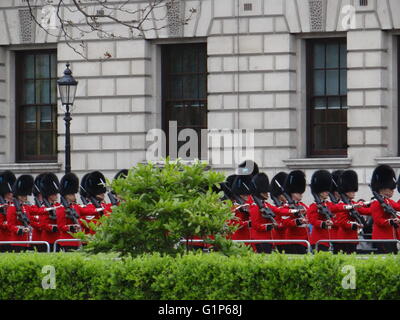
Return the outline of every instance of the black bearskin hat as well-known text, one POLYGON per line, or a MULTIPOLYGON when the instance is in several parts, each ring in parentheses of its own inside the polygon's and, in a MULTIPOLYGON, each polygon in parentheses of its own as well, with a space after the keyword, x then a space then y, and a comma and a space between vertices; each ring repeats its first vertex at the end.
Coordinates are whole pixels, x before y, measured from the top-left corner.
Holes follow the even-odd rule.
POLYGON ((27 196, 32 194, 32 190, 34 182, 33 176, 29 175, 21 175, 16 181, 13 186, 13 194, 16 196, 27 196))
POLYGON ((128 170, 127 169, 123 169, 119 171, 114 177, 114 179, 116 179, 123 178, 123 179, 127 177, 128 173, 128 170))
POLYGON ((257 164, 257 163, 252 160, 246 160, 239 164, 237 171, 237 174, 240 175, 249 175, 252 177, 259 173, 259 168, 257 164))
POLYGON ((89 174, 86 179, 84 185, 85 190, 86 190, 90 197, 91 196, 95 196, 106 192, 107 191, 105 186, 106 180, 104 176, 101 172, 97 171, 94 171, 89 174))
POLYGON ((226 179, 225 184, 230 188, 232 188, 233 183, 237 176, 234 174, 229 176, 226 179))
POLYGON ((317 194, 323 192, 328 192, 331 190, 332 180, 332 176, 330 172, 326 170, 318 170, 312 175, 311 182, 310 187, 311 185, 311 190, 312 192, 317 194))
POLYGON ((12 193, 12 187, 16 181, 16 178, 13 172, 7 170, 7 171, 2 172, 0 175, 0 195, 4 196, 7 193, 12 193))
POLYGON ((338 191, 339 181, 340 181, 340 177, 344 171, 345 170, 337 170, 333 171, 331 175, 332 175, 332 181, 333 179, 330 192, 331 191, 332 192, 338 191))
POLYGON ((259 173, 252 178, 251 183, 252 192, 256 193, 257 194, 269 192, 269 179, 267 175, 265 173, 261 172, 262 173, 259 173))
POLYGON ((36 197, 41 193, 40 188, 40 182, 43 177, 46 173, 42 173, 38 175, 37 175, 34 181, 33 189, 32 191, 34 196, 36 196, 36 197))
POLYGON ((238 175, 235 179, 233 183, 231 188, 233 193, 237 195, 250 195, 251 193, 251 177, 238 175))
POLYGON ((305 192, 306 188, 306 177, 304 172, 300 170, 293 170, 295 171, 291 171, 287 177, 284 187, 285 190, 288 194, 297 193, 303 194, 305 192))
POLYGON ((57 177, 54 173, 45 173, 41 178, 39 181, 39 188, 41 192, 44 197, 47 197, 54 194, 58 194, 59 192, 60 186, 59 181, 57 177))
POLYGON ((62 178, 60 182, 60 193, 63 197, 64 196, 68 194, 74 194, 78 193, 79 187, 79 180, 77 176, 73 173, 66 173, 62 178))
POLYGON ((371 180, 371 187, 373 191, 379 192, 380 189, 392 189, 392 190, 396 188, 396 179, 394 170, 388 165, 378 165, 373 172, 371 180))
POLYGON ((358 190, 358 177, 357 173, 353 170, 346 170, 341 174, 339 178, 338 191, 341 193, 353 192, 357 192, 358 190))
POLYGON ((89 177, 90 173, 86 173, 82 178, 80 184, 80 195, 86 198, 86 197, 90 197, 89 196, 87 192, 86 187, 85 185, 88 177, 89 177))
POLYGON ((270 192, 271 196, 277 197, 284 193, 277 183, 278 182, 282 188, 284 188, 288 174, 284 172, 280 172, 276 174, 271 181, 270 186, 270 192))

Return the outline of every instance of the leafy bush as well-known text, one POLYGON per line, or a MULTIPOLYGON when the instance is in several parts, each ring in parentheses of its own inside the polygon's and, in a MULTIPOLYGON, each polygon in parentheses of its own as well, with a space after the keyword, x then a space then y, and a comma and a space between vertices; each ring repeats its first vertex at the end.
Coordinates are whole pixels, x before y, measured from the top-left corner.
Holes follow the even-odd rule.
POLYGON ((205 254, 191 253, 174 257, 157 254, 120 259, 111 254, 87 255, 75 253, 67 254, 46 254, 32 253, 0 255, 0 299, 187 299, 306 299, 398 299, 400 290, 400 256, 370 257, 366 260, 355 256, 335 255, 322 252, 317 254, 298 257, 279 254, 264 255, 250 254, 241 257, 235 256, 228 257, 217 253, 205 254), (42 280, 47 274, 42 273, 42 268, 47 265, 55 266, 56 288, 44 290, 42 286, 42 280), (352 265, 356 273, 356 289, 343 289, 342 284, 343 279, 347 274, 342 272, 342 267, 352 265))
POLYGON ((178 161, 171 161, 167 159, 162 169, 150 163, 146 165, 140 164, 130 170, 126 179, 118 179, 112 183, 112 188, 125 201, 118 207, 114 209, 111 216, 102 218, 94 236, 85 236, 81 233, 76 236, 89 241, 88 250, 95 253, 115 251, 125 255, 129 254, 136 255, 148 252, 157 252, 171 254, 183 252, 186 247, 177 245, 180 239, 190 239, 196 236, 204 238, 213 235, 216 239, 211 241, 216 249, 229 248, 235 251, 239 248, 244 248, 224 239, 226 235, 234 230, 233 226, 228 226, 227 221, 234 217, 230 209, 232 203, 220 201, 221 194, 215 191, 214 187, 224 180, 224 175, 218 172, 205 170, 206 165, 198 161, 191 166, 185 165, 178 161))

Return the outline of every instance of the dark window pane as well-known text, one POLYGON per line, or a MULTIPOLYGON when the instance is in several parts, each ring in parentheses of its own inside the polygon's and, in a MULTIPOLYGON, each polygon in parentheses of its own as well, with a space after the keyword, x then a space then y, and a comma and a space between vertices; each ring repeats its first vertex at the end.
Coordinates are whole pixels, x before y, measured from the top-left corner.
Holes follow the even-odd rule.
POLYGON ((40 154, 43 155, 50 155, 54 153, 53 144, 53 135, 51 131, 45 131, 40 133, 40 154))
POLYGON ((314 45, 314 68, 324 68, 325 66, 325 45, 323 44, 318 44, 318 43, 314 45))
POLYGON ((326 67, 329 68, 338 68, 339 66, 339 44, 337 43, 328 43, 326 47, 326 67))
POLYGON ((313 108, 316 109, 326 109, 327 105, 326 104, 326 98, 315 98, 314 101, 313 108))
POLYGON ((198 91, 198 99, 206 99, 207 97, 207 79, 206 75, 201 75, 199 76, 198 91))
POLYGON ((51 71, 50 73, 52 78, 57 78, 57 58, 56 54, 51 54, 51 71))
POLYGON ((35 133, 29 133, 24 135, 24 139, 23 143, 24 147, 24 153, 29 156, 32 156, 36 154, 37 138, 35 133))
POLYGON ((340 109, 341 105, 341 101, 340 97, 328 97, 328 108, 331 109, 340 109))
POLYGON ((348 108, 347 103, 347 96, 343 97, 341 99, 342 106, 342 109, 346 109, 348 108))
POLYGON ((318 96, 325 95, 325 71, 314 71, 314 95, 318 96))
POLYGON ((324 126, 315 126, 314 129, 315 144, 314 147, 316 149, 325 149, 326 147, 325 140, 326 142, 326 127, 324 126))
POLYGON ((37 80, 36 83, 36 103, 39 104, 50 104, 51 100, 50 99, 50 80, 37 80))
POLYGON ((35 84, 34 80, 28 80, 24 82, 23 96, 24 95, 23 99, 23 103, 26 104, 34 104, 35 102, 35 84))
POLYGON ((328 109, 327 112, 327 122, 341 122, 341 118, 342 110, 340 109, 328 109))
POLYGON ((338 95, 339 93, 339 71, 337 70, 327 70, 326 73, 326 94, 329 95, 338 95))
POLYGON ((340 48, 340 67, 343 68, 347 68, 347 48, 346 44, 341 43, 340 48))
POLYGON ((51 85, 51 104, 56 104, 57 102, 57 84, 56 80, 52 80, 50 81, 51 85))
POLYGON ((182 67, 182 72, 186 73, 190 73, 197 72, 197 66, 196 51, 192 49, 194 48, 187 47, 185 51, 184 51, 182 67))
POLYGON ((325 122, 326 111, 323 109, 318 109, 314 111, 314 123, 320 123, 325 122))
POLYGON ((183 79, 183 94, 182 98, 185 99, 197 99, 198 95, 198 80, 196 75, 192 75, 188 76, 184 76, 183 79))
POLYGON ((34 79, 34 70, 35 64, 34 59, 34 55, 26 55, 24 59, 24 69, 25 67, 24 78, 34 79))
POLYGON ((27 129, 36 129, 36 107, 25 107, 24 110, 24 128, 27 129))
POLYGON ((345 137, 344 132, 346 132, 344 127, 340 125, 330 125, 328 126, 327 127, 327 138, 329 142, 330 148, 335 149, 339 149, 346 148, 346 142, 347 138, 345 137))
POLYGON ((49 78, 50 76, 50 63, 49 55, 36 55, 36 78, 49 78))
POLYGON ((40 128, 43 129, 51 129, 52 127, 53 122, 52 117, 52 107, 48 106, 43 106, 45 107, 40 107, 40 128))
POLYGON ((340 70, 340 95, 347 95, 347 71, 345 70, 340 70))
POLYGON ((170 82, 171 87, 171 91, 169 91, 169 98, 174 99, 181 99, 183 95, 183 81, 181 76, 173 76, 175 77, 171 77, 171 84, 170 82))

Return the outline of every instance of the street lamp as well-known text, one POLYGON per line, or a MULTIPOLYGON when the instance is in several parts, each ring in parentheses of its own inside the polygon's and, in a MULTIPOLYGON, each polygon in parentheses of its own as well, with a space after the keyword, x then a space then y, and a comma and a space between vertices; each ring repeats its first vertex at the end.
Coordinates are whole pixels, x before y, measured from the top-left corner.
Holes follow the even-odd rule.
POLYGON ((69 63, 67 63, 66 66, 67 67, 64 72, 64 76, 57 80, 62 105, 65 106, 65 115, 64 119, 66 128, 65 137, 65 173, 70 173, 71 171, 70 143, 70 123, 72 119, 70 113, 70 107, 74 101, 78 82, 73 78, 71 70, 69 68, 69 63))

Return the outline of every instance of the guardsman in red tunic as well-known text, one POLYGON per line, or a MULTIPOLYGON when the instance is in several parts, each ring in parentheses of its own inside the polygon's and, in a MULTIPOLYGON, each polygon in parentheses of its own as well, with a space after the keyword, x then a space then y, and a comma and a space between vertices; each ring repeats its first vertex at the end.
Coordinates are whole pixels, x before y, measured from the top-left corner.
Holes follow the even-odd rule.
MULTIPOLYGON (((241 199, 240 203, 235 201, 238 198, 230 199, 234 202, 234 206, 232 209, 235 214, 235 219, 230 220, 228 224, 237 225, 238 228, 231 238, 233 240, 251 240, 250 229, 250 214, 249 210, 252 200, 250 197, 250 191, 249 186, 245 184, 243 176, 233 175, 227 178, 227 184, 231 183, 230 188, 231 186, 232 193, 241 199)), ((250 179, 251 177, 247 178, 250 179)))
MULTIPOLYGON (((32 228, 30 224, 29 205, 27 201, 27 196, 32 194, 32 189, 34 181, 32 176, 28 175, 21 175, 14 184, 13 189, 14 198, 13 201, 13 205, 10 205, 7 210, 7 221, 10 234, 9 241, 31 241, 32 233, 32 228)), ((16 244, 11 244, 12 248, 11 250, 18 252, 29 248, 30 244, 24 244, 14 243, 16 244)))
MULTIPOLYGON (((284 197, 282 189, 278 186, 284 186, 287 178, 288 174, 284 172, 279 172, 272 178, 270 186, 270 194, 276 208, 282 209, 284 208, 288 208, 285 197, 284 197)), ((282 221, 283 217, 285 217, 288 215, 277 215, 276 219, 277 225, 272 231, 272 238, 278 240, 284 240, 285 238, 286 228, 282 221)), ((281 242, 274 244, 275 248, 280 252, 286 251, 286 244, 281 242)))
POLYGON ((44 173, 39 182, 39 188, 43 198, 43 202, 45 206, 48 211, 48 214, 42 215, 40 217, 40 223, 42 230, 41 237, 43 241, 47 241, 50 245, 52 252, 54 243, 60 236, 58 227, 57 223, 57 219, 56 210, 61 207, 60 203, 58 201, 59 185, 59 181, 56 175, 52 173, 44 173))
MULTIPOLYGON (((86 221, 87 225, 91 222, 97 224, 100 217, 105 216, 109 216, 112 211, 112 204, 105 203, 106 183, 105 184, 106 179, 102 173, 98 171, 94 171, 84 176, 81 181, 81 193, 83 200, 88 204, 85 204, 85 208, 92 211, 95 214, 91 215, 85 215, 82 219, 86 221)), ((95 234, 94 230, 86 228, 85 229, 85 233, 95 234)))
MULTIPOLYGON (((337 223, 339 227, 337 234, 337 239, 348 239, 357 240, 359 233, 362 229, 364 227, 365 221, 361 215, 371 215, 371 211, 369 207, 363 203, 354 202, 355 195, 358 190, 358 177, 356 172, 352 170, 347 170, 342 172, 338 180, 338 191, 342 200, 342 204, 354 206, 349 210, 341 211, 338 215, 337 223)), ((351 253, 356 252, 357 243, 352 243, 340 243, 339 245, 338 251, 342 251, 345 253, 351 253)))
MULTIPOLYGON (((67 173, 62 178, 60 182, 60 198, 62 206, 57 209, 57 223, 60 234, 60 239, 76 239, 72 234, 81 231, 81 225, 80 221, 81 217, 87 214, 91 214, 90 209, 80 207, 76 202, 76 194, 79 188, 79 178, 73 173, 67 173)), ((60 248, 65 251, 73 250, 79 248, 81 242, 75 241, 77 242, 59 242, 60 248)))
MULTIPOLYGON (((109 199, 112 206, 118 206, 120 203, 122 199, 119 196, 115 191, 111 190, 108 194, 109 199)), ((114 176, 113 181, 120 179, 126 179, 129 173, 127 169, 122 169, 114 176)))
MULTIPOLYGON (((337 214, 331 210, 335 210, 332 207, 340 203, 341 201, 340 195, 338 191, 339 178, 344 171, 345 170, 336 170, 332 172, 332 180, 331 189, 329 195, 330 201, 326 201, 329 206, 333 215, 332 221, 335 222, 337 218, 337 214)), ((330 231, 330 235, 331 239, 339 239, 338 236, 339 225, 338 223, 334 223, 331 227, 330 231)), ((333 242, 335 243, 331 243, 332 248, 334 253, 338 253, 342 247, 342 243, 333 242)))
MULTIPOLYGON (((282 215, 288 215, 296 213, 298 210, 292 210, 286 207, 279 208, 270 204, 266 200, 268 199, 269 183, 268 176, 264 173, 259 173, 252 178, 252 195, 254 202, 250 208, 250 215, 252 223, 252 227, 251 231, 252 235, 252 239, 261 240, 274 240, 273 229, 277 226, 277 222, 282 215)), ((256 244, 257 252, 271 253, 273 247, 273 243, 259 243, 261 244, 256 244)))
MULTIPOLYGON (((396 234, 400 224, 400 220, 398 217, 386 212, 384 208, 385 204, 395 211, 400 211, 400 205, 396 202, 390 199, 393 195, 396 184, 396 180, 394 171, 389 165, 380 165, 373 171, 371 182, 371 188, 376 194, 383 202, 376 200, 372 202, 370 207, 372 212, 373 224, 372 239, 396 239, 397 235, 396 234)), ((377 243, 375 245, 378 249, 378 253, 397 253, 398 251, 396 243, 377 243)))
MULTIPOLYGON (((16 179, 15 175, 10 171, 5 171, 0 174, 0 241, 9 241, 10 235, 9 230, 7 224, 7 209, 12 203, 13 198, 12 187, 15 183, 16 179)), ((0 252, 7 252, 10 248, 10 244, 0 244, 0 252)))
MULTIPOLYGON (((285 235, 285 239, 300 239, 309 241, 308 221, 305 215, 308 208, 302 201, 301 203, 302 195, 306 189, 306 178, 304 172, 296 170, 289 173, 284 186, 284 190, 288 198, 288 204, 290 209, 295 209, 299 210, 297 213, 282 217, 282 222, 286 230, 285 235)), ((303 243, 287 243, 285 250, 286 253, 297 254, 303 254, 307 253, 307 244, 303 243)))

